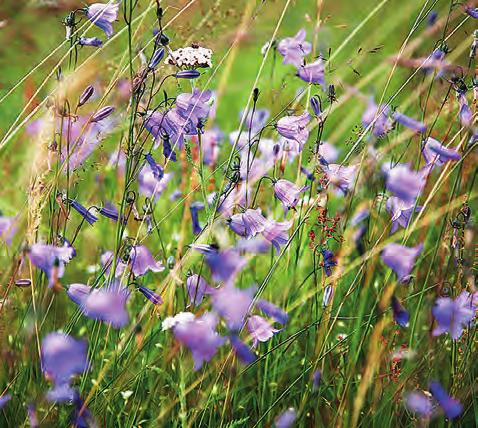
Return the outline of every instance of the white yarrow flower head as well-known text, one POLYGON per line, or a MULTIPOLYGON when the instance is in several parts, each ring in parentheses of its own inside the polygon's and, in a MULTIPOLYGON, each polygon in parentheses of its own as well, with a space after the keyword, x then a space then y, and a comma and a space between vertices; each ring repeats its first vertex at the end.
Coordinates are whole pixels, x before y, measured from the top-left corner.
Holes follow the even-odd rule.
POLYGON ((169 51, 169 55, 166 59, 166 63, 171 65, 175 65, 179 67, 194 68, 205 68, 212 67, 212 55, 213 53, 211 49, 203 48, 198 45, 194 44, 192 46, 178 49, 173 51, 169 51))
POLYGON ((194 314, 190 312, 180 312, 174 316, 165 318, 163 322, 162 323, 162 331, 168 330, 174 327, 179 324, 187 323, 193 321, 195 318, 194 314))

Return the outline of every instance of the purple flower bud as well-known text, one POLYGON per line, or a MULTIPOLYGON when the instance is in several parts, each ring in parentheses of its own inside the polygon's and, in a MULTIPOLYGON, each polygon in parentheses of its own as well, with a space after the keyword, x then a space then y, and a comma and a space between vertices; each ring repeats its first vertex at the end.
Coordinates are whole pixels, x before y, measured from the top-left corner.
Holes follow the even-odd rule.
POLYGON ((88 85, 90 86, 87 86, 79 98, 78 104, 78 108, 79 107, 83 105, 90 99, 94 92, 94 88, 92 85, 88 85))
POLYGON ((160 295, 148 288, 141 285, 138 289, 143 295, 155 305, 159 305, 163 303, 163 300, 160 295))
POLYGON ((111 106, 105 106, 99 110, 91 117, 90 122, 94 123, 103 120, 114 112, 115 108, 111 106))
POLYGON ((326 308, 329 304, 333 295, 333 286, 329 284, 325 289, 322 304, 323 308, 326 308))
POLYGON ((202 230, 202 228, 199 223, 199 211, 204 209, 204 204, 196 201, 191 204, 190 207, 191 218, 192 222, 193 234, 196 235, 200 234, 202 230))
POLYGON ((478 19, 478 8, 474 8, 471 6, 467 6, 469 5, 465 6, 465 13, 469 15, 471 17, 475 19, 478 19))
POLYGON ((148 66, 151 70, 155 69, 163 58, 165 54, 165 52, 164 48, 160 48, 156 50, 155 51, 152 56, 150 62, 148 66))
POLYGON ((310 104, 313 111, 316 116, 320 116, 321 114, 320 100, 318 96, 313 96, 310 100, 310 104))
POLYGON ((193 79, 199 78, 198 77, 202 74, 198 71, 193 69, 191 70, 185 70, 177 72, 175 75, 176 78, 193 79))
POLYGON ((323 256, 323 263, 326 276, 330 276, 332 273, 331 267, 337 266, 337 262, 335 259, 333 252, 327 249, 322 249, 321 252, 323 256))
POLYGON ((284 179, 279 179, 274 184, 274 194, 277 199, 279 199, 284 207, 285 211, 291 208, 295 208, 299 201, 301 193, 305 192, 310 186, 299 187, 293 183, 289 181, 284 179))
POLYGON ((403 114, 396 111, 393 115, 393 119, 397 122, 408 128, 420 133, 424 133, 426 131, 427 127, 425 123, 418 121, 403 114))
MULTIPOLYGON (((111 205, 107 207, 102 207, 98 208, 98 212, 103 216, 112 220, 117 221, 118 221, 119 217, 119 213, 117 209, 112 205, 111 205)), ((127 219, 123 219, 124 223, 127 219)))
POLYGON ((78 44, 81 46, 86 46, 99 47, 104 43, 99 38, 95 37, 88 38, 86 37, 80 37, 78 44))
POLYGON ((73 208, 91 225, 92 225, 99 219, 95 216, 87 209, 75 200, 70 200, 69 202, 72 208, 73 208))
POLYGON ((431 27, 432 26, 435 24, 438 16, 438 12, 434 10, 431 10, 427 17, 427 26, 431 27))
POLYGON ((154 159, 150 153, 146 153, 148 154, 145 154, 145 158, 151 168, 154 178, 159 181, 163 178, 164 174, 164 170, 161 165, 157 164, 154 159))
POLYGON ((391 304, 393 313, 394 321, 402 327, 407 327, 409 322, 409 313, 400 303, 398 299, 394 296, 392 296, 391 304))

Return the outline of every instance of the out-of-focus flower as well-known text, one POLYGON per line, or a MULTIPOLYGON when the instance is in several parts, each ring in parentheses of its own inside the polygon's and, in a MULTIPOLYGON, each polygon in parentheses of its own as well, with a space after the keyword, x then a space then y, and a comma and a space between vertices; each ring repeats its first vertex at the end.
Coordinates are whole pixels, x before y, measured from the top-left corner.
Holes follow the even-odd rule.
POLYGON ((8 394, 2 394, 4 395, 0 396, 0 410, 12 399, 11 395, 7 393, 8 394))
POLYGON ((422 208, 421 206, 415 206, 415 202, 406 202, 394 196, 387 199, 386 208, 389 213, 390 213, 392 222, 391 233, 395 233, 399 226, 403 228, 407 228, 411 220, 413 212, 420 212, 422 208))
POLYGON ((81 374, 86 371, 88 366, 87 355, 87 345, 85 341, 75 339, 63 333, 56 332, 48 334, 42 341, 41 348, 41 358, 42 370, 54 383, 54 388, 48 392, 48 400, 59 402, 73 399, 73 390, 70 386, 71 379, 74 375, 81 374))
POLYGON ((258 342, 265 342, 272 338, 275 333, 279 331, 272 326, 271 323, 262 317, 257 315, 253 315, 248 318, 247 325, 250 334, 253 340, 253 347, 256 347, 258 342))
POLYGON ((186 283, 186 287, 188 292, 189 301, 192 306, 197 306, 201 304, 205 294, 212 294, 214 290, 207 282, 202 276, 195 274, 188 276, 186 283))
POLYGON ((323 258, 323 263, 326 276, 330 276, 332 273, 332 267, 333 267, 337 266, 337 262, 334 256, 333 252, 328 249, 321 249, 321 251, 323 258))
POLYGON ((283 205, 286 210, 291 208, 295 208, 300 198, 300 194, 306 191, 310 186, 306 186, 300 187, 293 183, 284 179, 280 179, 274 182, 274 194, 276 197, 283 205))
POLYGON ((322 58, 318 58, 317 60, 309 64, 303 65, 300 66, 297 71, 297 75, 299 78, 307 83, 319 84, 325 87, 325 67, 324 62, 322 58))
POLYGON ((378 106, 372 98, 370 98, 368 104, 367 108, 362 117, 362 124, 364 128, 371 127, 372 133, 375 137, 379 137, 384 135, 391 130, 392 126, 392 122, 390 118, 389 119, 390 110, 389 106, 385 105, 380 105, 378 106))
POLYGON ((338 164, 330 164, 323 168, 323 170, 328 179, 330 183, 344 194, 347 194, 353 185, 356 177, 357 165, 345 166, 338 164))
POLYGON ((14 217, 1 217, 0 215, 0 239, 2 239, 7 243, 5 244, 10 245, 15 234, 16 230, 16 218, 14 217))
POLYGON ((470 127, 473 121, 473 114, 469 106, 465 96, 464 94, 459 94, 458 96, 458 100, 460 107, 459 115, 460 121, 462 126, 466 128, 470 127))
POLYGON ((431 27, 432 26, 435 24, 438 16, 438 12, 434 10, 431 10, 427 17, 427 26, 431 27))
POLYGON ((267 219, 266 226, 263 232, 262 231, 262 236, 268 241, 275 247, 277 253, 279 253, 281 249, 281 246, 286 244, 289 240, 289 236, 288 231, 292 225, 292 221, 277 222, 273 220, 267 219))
POLYGON ((192 121, 194 128, 200 128, 208 116, 210 107, 207 103, 211 99, 212 92, 208 90, 203 91, 198 88, 194 88, 192 93, 183 93, 177 96, 176 101, 177 110, 184 119, 192 121))
POLYGON ((382 171, 385 176, 385 182, 387 190, 406 203, 410 204, 414 203, 416 198, 418 197, 425 186, 427 176, 429 171, 425 169, 419 171, 415 171, 411 169, 409 164, 398 164, 391 168, 387 163, 382 166, 382 171))
POLYGON ((236 214, 232 216, 228 220, 229 227, 237 234, 245 237, 249 239, 264 231, 265 230, 267 219, 262 215, 260 207, 256 209, 247 209, 244 213, 236 214))
POLYGON ((138 289, 139 293, 140 292, 149 300, 155 305, 159 305, 163 303, 163 300, 161 296, 152 290, 146 287, 142 286, 138 287, 138 289))
POLYGON ((34 244, 29 248, 28 253, 29 258, 32 264, 44 272, 49 280, 49 288, 53 287, 56 283, 58 279, 62 277, 64 273, 64 265, 70 261, 76 254, 75 249, 66 240, 65 243, 62 247, 44 244, 34 244))
POLYGON ((166 317, 162 323, 162 330, 165 331, 170 329, 181 323, 189 322, 194 320, 195 318, 194 314, 190 312, 181 312, 172 317, 166 317))
POLYGON ((123 288, 118 281, 114 281, 104 287, 92 290, 83 302, 81 307, 83 314, 90 318, 103 321, 111 325, 115 328, 123 328, 129 321, 129 316, 126 308, 126 304, 130 294, 127 288, 123 288))
POLYGON ((312 377, 313 381, 313 390, 317 390, 319 387, 322 376, 322 374, 320 370, 315 370, 312 377))
POLYGON ((236 249, 241 252, 244 252, 252 254, 260 254, 267 253, 271 247, 271 243, 261 236, 256 236, 256 237, 248 239, 247 238, 241 239, 236 243, 236 249))
MULTIPOLYGON (((244 121, 246 128, 251 130, 252 133, 257 133, 264 128, 270 115, 269 110, 265 109, 256 109, 253 115, 252 111, 249 111, 244 121)), ((245 112, 244 109, 240 112, 240 118, 241 120, 245 112)))
MULTIPOLYGON (((109 273, 114 261, 114 253, 111 251, 107 251, 101 255, 100 260, 101 263, 104 268, 105 272, 104 271, 105 275, 109 275, 109 273)), ((119 277, 123 274, 125 269, 127 268, 127 264, 118 258, 117 257, 116 262, 115 277, 119 277)))
POLYGON ((462 334, 464 328, 467 328, 469 324, 473 319, 475 317, 477 306, 473 301, 473 295, 466 291, 462 291, 454 300, 448 297, 441 297, 436 300, 433 308, 432 309, 432 313, 437 322, 437 326, 433 331, 433 335, 437 336, 442 334, 448 332, 454 340, 459 339, 462 334))
POLYGON ((266 314, 268 316, 272 318, 279 323, 283 325, 287 324, 288 318, 288 314, 283 310, 274 304, 268 301, 263 299, 259 299, 256 303, 256 307, 266 314))
POLYGON ((254 286, 244 290, 228 285, 214 291, 212 295, 212 301, 215 311, 224 318, 228 327, 231 331, 238 331, 243 325, 246 316, 251 306, 254 293, 256 289, 254 286))
POLYGON ((392 296, 391 304, 393 313, 394 321, 402 327, 407 327, 409 322, 409 313, 400 303, 398 299, 394 296, 392 296))
POLYGON ((155 173, 148 164, 145 164, 141 170, 138 175, 138 180, 139 190, 141 194, 149 198, 154 198, 154 200, 158 200, 161 195, 165 190, 169 182, 173 176, 172 172, 165 173, 162 178, 158 180, 155 176, 155 173))
POLYGON ((277 123, 277 129, 278 133, 287 139, 295 141, 299 144, 299 150, 300 152, 307 141, 309 135, 309 131, 307 127, 310 120, 310 116, 308 112, 304 112, 301 116, 286 116, 281 118, 277 123))
POLYGON ((80 306, 84 303, 85 300, 91 292, 92 288, 84 284, 79 283, 69 284, 67 291, 67 294, 73 302, 80 306))
POLYGON ((408 282, 410 278, 410 274, 414 267, 415 263, 415 259, 419 256, 423 249, 423 243, 411 248, 394 243, 390 243, 385 246, 381 254, 382 261, 397 274, 397 277, 400 282, 408 282))
POLYGON ((243 342, 235 335, 231 335, 229 339, 230 339, 231 345, 236 355, 240 361, 244 364, 250 364, 256 360, 256 356, 247 345, 243 342))
POLYGON ((420 133, 424 133, 426 131, 427 127, 425 123, 418 121, 403 114, 399 112, 395 112, 393 115, 393 119, 397 122, 406 127, 420 133))
POLYGON ((193 244, 189 247, 205 255, 205 260, 211 271, 213 280, 215 281, 227 283, 232 283, 239 272, 246 266, 247 260, 239 255, 238 251, 234 248, 230 248, 220 251, 217 247, 208 245, 197 244, 193 244))
POLYGON ((216 353, 218 348, 225 343, 226 339, 218 334, 215 329, 218 321, 214 314, 206 312, 202 316, 187 320, 184 320, 176 324, 173 328, 173 333, 178 341, 189 348, 192 354, 194 362, 194 370, 199 370, 202 366, 204 362, 208 362, 216 353))
POLYGON ((303 61, 303 57, 307 55, 312 52, 312 46, 310 42, 305 41, 306 35, 306 31, 302 29, 293 37, 288 37, 281 40, 278 44, 277 49, 279 53, 283 56, 283 64, 291 64, 298 68, 302 65, 303 61))
POLYGON ((291 407, 285 411, 278 417, 276 418, 274 423, 276 428, 290 428, 294 423, 297 416, 297 413, 295 409, 291 407))
POLYGON ((427 165, 440 166, 444 165, 447 161, 456 161, 461 159, 461 155, 454 149, 450 149, 444 146, 439 142, 433 138, 429 137, 426 141, 423 147, 422 152, 427 165))
POLYGON ((447 393, 440 383, 436 382, 431 382, 429 388, 430 392, 437 401, 445 414, 447 418, 453 419, 457 417, 461 414, 463 410, 463 406, 458 400, 451 397, 447 393))
POLYGON ((161 261, 156 261, 153 257, 151 253, 146 246, 142 245, 137 245, 132 248, 130 253, 131 269, 135 276, 141 276, 149 271, 156 272, 160 272, 165 269, 161 261))
POLYGON ((98 27, 103 30, 108 38, 113 35, 113 28, 112 23, 117 19, 119 8, 119 3, 108 3, 106 4, 96 3, 88 6, 85 11, 87 17, 92 23, 98 27))
POLYGON ((333 145, 325 141, 321 141, 318 147, 318 153, 324 161, 328 164, 335 162, 338 158, 339 153, 339 149, 337 148, 333 145))
POLYGON ((91 38, 84 37, 80 37, 78 41, 78 44, 81 46, 86 46, 99 47, 104 43, 99 38, 95 37, 89 37, 91 38))
POLYGON ((424 393, 420 391, 414 391, 409 393, 405 397, 405 406, 411 411, 415 413, 424 418, 428 418, 432 415, 433 411, 433 404, 430 397, 424 393))

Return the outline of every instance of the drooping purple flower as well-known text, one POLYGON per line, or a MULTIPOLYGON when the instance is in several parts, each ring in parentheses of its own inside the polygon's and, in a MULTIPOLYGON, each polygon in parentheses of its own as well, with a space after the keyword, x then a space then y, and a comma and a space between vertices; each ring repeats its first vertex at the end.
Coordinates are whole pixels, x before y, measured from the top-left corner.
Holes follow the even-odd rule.
POLYGON ((237 234, 246 238, 249 239, 264 231, 266 226, 267 220, 262 214, 260 208, 255 209, 248 209, 243 213, 236 214, 232 216, 228 220, 229 227, 237 234))
POLYGON ((216 247, 208 245, 192 244, 190 247, 200 252, 205 255, 205 260, 211 271, 213 280, 215 281, 227 283, 232 283, 237 275, 247 264, 247 260, 241 256, 237 250, 233 248, 228 248, 221 251, 216 247))
POLYGON ((99 38, 95 37, 89 37, 91 38, 85 37, 80 37, 78 41, 78 44, 81 46, 86 46, 99 47, 104 43, 99 38))
POLYGON ((314 173, 309 170, 306 168, 302 166, 301 167, 301 172, 305 175, 308 180, 312 181, 316 180, 315 179, 314 173))
POLYGON ((75 339, 63 333, 56 332, 50 333, 42 340, 41 347, 41 359, 42 371, 54 382, 55 388, 49 392, 49 398, 53 401, 64 401, 69 399, 73 391, 70 387, 71 378, 75 375, 81 374, 86 371, 88 367, 87 354, 87 345, 85 341, 75 339))
POLYGON ((398 164, 392 168, 387 164, 382 165, 382 171, 385 176, 385 182, 387 190, 406 203, 410 204, 414 203, 417 197, 418 197, 425 186, 428 173, 428 170, 415 171, 411 169, 409 163, 405 164, 398 164))
POLYGON ((155 305, 159 305, 163 303, 163 300, 161 296, 149 288, 144 286, 140 286, 139 288, 138 286, 138 291, 140 292, 149 300, 155 305))
MULTIPOLYGON (((112 204, 111 203, 107 203, 105 207, 99 207, 97 210, 99 214, 103 216, 112 220, 117 221, 119 220, 119 213, 116 207, 112 204)), ((126 223, 126 219, 124 217, 122 222, 126 223)))
POLYGON ((393 119, 397 122, 406 127, 417 132, 422 133, 426 132, 427 127, 425 123, 418 121, 403 114, 399 112, 395 112, 393 115, 393 119))
POLYGON ((95 25, 105 32, 105 33, 108 38, 113 35, 113 28, 112 23, 117 19, 119 8, 119 3, 108 3, 106 4, 96 3, 88 6, 85 12, 88 19, 95 25))
POLYGON ((194 201, 190 206, 190 211, 192 223, 193 233, 195 235, 197 235, 201 233, 202 229, 199 222, 199 211, 204 209, 204 207, 205 207, 203 203, 198 201, 194 201))
POLYGON ((274 246, 276 250, 277 254, 281 251, 281 246, 286 244, 289 240, 289 236, 288 231, 292 225, 292 221, 279 222, 269 219, 267 219, 266 225, 264 230, 261 235, 274 246))
POLYGON ((150 153, 146 153, 148 154, 145 154, 145 158, 152 171, 154 178, 159 181, 163 178, 164 174, 164 170, 162 166, 156 162, 150 153))
POLYGON ((216 326, 218 322, 217 318, 213 313, 206 312, 202 316, 191 319, 184 320, 174 325, 173 332, 176 338, 180 343, 189 348, 192 354, 194 362, 194 370, 199 370, 202 366, 204 362, 208 362, 216 353, 218 349, 225 343, 226 339, 216 332, 216 326))
POLYGON ((84 284, 78 283, 74 283, 69 285, 67 290, 67 294, 73 302, 80 306, 84 303, 85 300, 91 292, 92 288, 84 284))
POLYGON ((285 411, 275 419, 275 427, 278 428, 290 428, 294 423, 297 416, 297 413, 295 409, 291 407, 285 411))
POLYGON ((62 277, 64 273, 64 265, 70 261, 76 254, 74 249, 66 240, 65 243, 62 247, 44 244, 34 244, 29 248, 28 253, 29 258, 32 264, 43 271, 49 280, 49 288, 53 287, 56 283, 58 279, 62 277))
POLYGON ((356 175, 357 165, 345 166, 338 164, 330 164, 323 168, 323 169, 330 183, 340 191, 341 193, 346 194, 354 184, 356 175))
POLYGON ((434 10, 431 10, 427 17, 427 26, 429 27, 433 26, 436 22, 438 16, 438 12, 434 10))
MULTIPOLYGON (((101 255, 100 260, 101 263, 104 268, 104 271, 105 275, 109 275, 109 273, 114 261, 114 253, 111 251, 107 251, 101 255)), ((115 277, 119 277, 123 274, 125 269, 127 268, 127 264, 118 258, 116 260, 116 264, 115 277)))
POLYGON ((310 102, 311 107, 316 117, 319 117, 321 114, 321 107, 320 98, 317 96, 315 95, 311 97, 310 102))
POLYGON ((177 161, 177 157, 175 151, 172 149, 169 138, 165 138, 163 141, 163 154, 166 160, 172 160, 170 161, 175 162, 177 161))
POLYGON ((115 328, 123 328, 129 321, 129 316, 126 308, 126 304, 130 294, 127 288, 123 288, 116 280, 104 287, 92 290, 83 302, 82 307, 82 312, 88 317, 96 320, 100 320, 109 324, 115 328))
POLYGON ((325 160, 326 164, 330 164, 334 162, 338 159, 339 151, 340 150, 333 145, 325 141, 321 141, 318 147, 318 154, 320 155, 321 159, 321 160, 325 160))
POLYGON ((328 276, 332 275, 332 267, 333 267, 337 266, 337 262, 332 251, 328 249, 321 249, 321 251, 323 258, 323 263, 326 276, 328 276))
POLYGON ((72 423, 75 428, 94 428, 97 426, 90 411, 85 405, 78 392, 75 389, 74 393, 73 402, 75 407, 72 416, 72 423))
POLYGON ((248 318, 247 326, 250 334, 253 340, 253 347, 256 347, 258 342, 267 342, 275 333, 279 331, 272 326, 269 321, 260 316, 256 315, 253 315, 248 318))
POLYGON ((210 100, 212 93, 210 90, 203 91, 198 88, 194 88, 192 93, 183 93, 177 96, 176 101, 177 110, 184 119, 192 121, 195 128, 201 128, 203 123, 207 119, 209 112, 209 105, 206 103, 210 100))
POLYGON ((429 388, 430 392, 437 401, 445 414, 447 418, 453 419, 459 416, 463 410, 463 406, 457 399, 450 397, 440 383, 436 382, 431 382, 429 388))
POLYGON ((415 202, 406 202, 394 196, 387 199, 386 206, 386 210, 390 213, 392 222, 391 233, 395 233, 399 226, 403 228, 407 228, 411 220, 413 212, 420 212, 422 208, 421 206, 415 206, 415 202))
POLYGON ((437 326, 433 331, 432 335, 437 336, 442 334, 448 332, 453 339, 456 340, 462 335, 463 329, 467 328, 469 324, 475 316, 477 308, 473 301, 473 297, 468 291, 463 291, 454 299, 447 297, 441 297, 436 300, 433 308, 432 309, 432 314, 437 322, 437 326))
POLYGON ((84 90, 80 96, 79 99, 78 103, 78 107, 79 107, 85 104, 91 97, 94 93, 94 88, 92 85, 88 85, 84 90))
POLYGON ((74 208, 90 225, 93 225, 98 219, 97 217, 93 215, 90 211, 90 209, 88 209, 75 200, 69 200, 69 203, 73 209, 74 208))
POLYGON ((307 83, 318 84, 325 86, 325 67, 323 59, 319 57, 317 60, 311 63, 300 66, 297 71, 297 76, 302 80, 307 83))
POLYGON ((460 107, 459 115, 460 121, 462 126, 466 128, 470 127, 473 121, 473 114, 469 106, 465 96, 462 92, 458 96, 458 100, 460 107))
POLYGON ((198 78, 201 74, 199 71, 192 69, 190 70, 183 70, 176 73, 175 76, 177 78, 190 79, 194 79, 198 78))
POLYGON ((250 364, 256 360, 256 356, 247 345, 243 342, 235 335, 231 335, 229 338, 233 349, 236 355, 240 361, 244 364, 250 364))
POLYGON ((212 303, 216 312, 224 318, 228 327, 232 331, 236 331, 242 328, 246 316, 251 306, 253 296, 255 292, 255 287, 243 290, 230 285, 216 289, 212 295, 212 303))
POLYGON ((295 207, 299 201, 301 193, 305 192, 310 186, 306 186, 300 187, 293 183, 287 180, 283 179, 278 179, 274 184, 274 194, 277 199, 281 202, 286 210, 295 207))
POLYGON ((187 290, 189 298, 189 303, 193 306, 197 306, 201 304, 205 294, 212 294, 214 290, 201 275, 193 274, 187 278, 186 285, 187 290))
POLYGON ((138 245, 133 247, 130 253, 131 269, 135 276, 141 276, 145 274, 149 271, 156 272, 160 272, 165 269, 161 261, 156 261, 153 257, 151 253, 146 246, 142 245, 138 245))
POLYGON ((10 245, 15 234, 16 230, 16 218, 14 217, 1 217, 0 215, 0 239, 2 239, 7 243, 5 244, 10 245))
POLYGON ((2 394, 4 395, 0 396, 0 410, 12 399, 11 394, 7 394, 9 393, 5 394, 2 394))
POLYGON ((93 123, 98 122, 103 120, 112 114, 115 110, 115 108, 111 106, 105 106, 100 109, 95 113, 93 115, 90 119, 90 122, 93 123))
POLYGON ((409 282, 410 276, 415 264, 415 260, 421 253, 423 249, 423 244, 420 244, 415 247, 408 247, 395 243, 390 243, 385 246, 381 254, 382 261, 397 274, 397 279, 401 282, 409 282))
POLYGON ((268 301, 263 299, 259 299, 256 303, 256 307, 266 314, 268 316, 272 318, 279 323, 283 325, 287 324, 288 318, 288 314, 283 310, 274 304, 268 301))
POLYGON ((310 120, 310 116, 308 112, 304 112, 301 116, 286 116, 281 118, 277 123, 277 129, 278 133, 287 139, 295 141, 299 144, 299 151, 301 151, 307 140, 309 135, 309 131, 307 127, 310 120))
POLYGON ((173 176, 172 172, 165 173, 163 177, 159 181, 155 176, 154 172, 149 165, 150 164, 145 164, 138 174, 138 178, 139 192, 143 195, 149 198, 154 198, 154 200, 158 200, 161 195, 165 190, 169 182, 173 176))
POLYGON ((384 135, 391 130, 392 126, 392 122, 389 117, 390 109, 388 105, 379 105, 378 107, 373 98, 370 98, 368 104, 367 108, 362 117, 362 124, 365 129, 371 127, 372 133, 375 137, 379 137, 384 135))
POLYGON ((454 149, 450 149, 444 146, 438 141, 430 137, 426 141, 422 150, 422 153, 427 164, 427 165, 440 166, 444 165, 447 161, 456 161, 461 159, 461 155, 454 149))
POLYGON ((312 52, 312 46, 310 42, 305 41, 306 35, 306 31, 302 29, 293 37, 288 37, 283 39, 278 43, 277 48, 278 52, 283 56, 283 64, 292 64, 297 68, 301 66, 303 62, 303 57, 307 55, 312 52))
POLYGON ((401 326, 402 327, 407 327, 409 322, 409 313, 400 303, 398 299, 394 296, 392 296, 391 305, 395 322, 401 326))
POLYGON ((414 391, 405 395, 405 406, 411 411, 415 413, 424 418, 428 418, 432 415, 433 411, 433 404, 430 397, 426 395, 420 391, 414 391))

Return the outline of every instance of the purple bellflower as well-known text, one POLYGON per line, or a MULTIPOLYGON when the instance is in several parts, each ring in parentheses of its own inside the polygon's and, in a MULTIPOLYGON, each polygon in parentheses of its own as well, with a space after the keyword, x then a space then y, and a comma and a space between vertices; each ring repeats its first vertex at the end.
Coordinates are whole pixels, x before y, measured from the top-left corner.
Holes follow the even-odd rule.
POLYGON ((407 327, 409 322, 409 317, 410 317, 409 313, 400 303, 398 299, 394 296, 392 296, 391 305, 395 322, 401 326, 402 327, 407 327))
POLYGON ((258 342, 267 342, 273 335, 279 331, 272 326, 269 321, 260 316, 256 315, 253 315, 248 318, 247 326, 250 334, 253 340, 253 347, 256 347, 258 342))
POLYGON ((84 219, 86 221, 91 225, 92 225, 99 219, 91 213, 90 210, 85 207, 75 200, 70 200, 69 202, 70 206, 76 210, 84 219))
POLYGON ((433 411, 433 405, 431 397, 420 391, 414 391, 409 393, 405 397, 405 406, 411 411, 424 418, 428 418, 432 415, 433 411))
POLYGON ((384 135, 391 130, 392 126, 392 122, 390 118, 389 119, 390 110, 389 106, 385 105, 377 106, 372 97, 371 99, 370 97, 367 108, 362 117, 362 124, 365 129, 371 127, 372 133, 375 137, 380 137, 384 135))
POLYGON ((243 342, 235 335, 231 335, 229 338, 233 350, 239 360, 244 364, 250 364, 256 360, 256 356, 247 345, 243 342))
POLYGON ((99 38, 95 37, 89 37, 91 38, 84 37, 80 37, 78 41, 78 44, 81 46, 86 46, 99 47, 104 43, 99 38))
POLYGON ((133 247, 130 253, 131 269, 135 276, 141 276, 145 274, 149 271, 156 272, 160 272, 165 269, 161 261, 156 261, 153 257, 151 253, 146 246, 142 245, 138 245, 133 247))
POLYGON ((318 84, 325 86, 325 67, 324 62, 322 58, 318 58, 317 60, 309 64, 303 65, 298 68, 297 75, 300 79, 307 83, 318 84))
POLYGON ((81 306, 92 290, 92 288, 84 284, 78 283, 72 283, 74 284, 70 284, 67 290, 67 294, 72 301, 78 305, 81 306))
POLYGON ((415 247, 410 248, 396 243, 390 243, 385 246, 381 254, 382 261, 395 272, 399 281, 405 283, 410 280, 410 276, 415 264, 415 260, 421 253, 423 249, 423 244, 420 244, 415 247))
POLYGON ((285 116, 278 120, 277 125, 277 132, 288 140, 296 141, 299 145, 299 151, 302 151, 303 147, 307 141, 309 135, 309 131, 307 127, 310 120, 310 116, 308 112, 304 112, 301 116, 285 116))
POLYGON ((214 314, 206 312, 202 316, 178 322, 173 328, 173 332, 176 338, 180 343, 189 348, 192 354, 194 362, 194 370, 199 370, 202 366, 204 362, 208 362, 216 353, 218 349, 225 343, 226 339, 216 332, 216 326, 218 322, 217 318, 214 314))
POLYGON ((356 176, 357 165, 345 166, 338 164, 330 164, 322 168, 330 183, 335 187, 343 194, 347 194, 354 184, 356 176))
POLYGON ((475 19, 478 19, 478 8, 474 8, 473 6, 467 5, 464 8, 466 14, 475 19))
POLYGON ((119 8, 119 3, 110 3, 106 4, 96 3, 88 6, 85 10, 86 16, 92 23, 104 31, 104 32, 109 39, 113 34, 113 28, 112 23, 117 19, 119 8))
POLYGON ((321 249, 321 251, 323 258, 323 263, 326 276, 328 276, 332 275, 332 267, 333 267, 337 266, 337 262, 334 256, 333 252, 327 249, 321 249))
POLYGON ((193 306, 197 306, 201 304, 205 294, 213 294, 214 290, 201 275, 193 274, 187 278, 186 285, 187 290, 189 298, 189 303, 193 306))
POLYGON ((210 90, 203 91, 197 88, 194 88, 192 93, 183 93, 177 96, 176 101, 177 109, 181 117, 188 121, 192 121, 194 127, 198 128, 202 127, 202 124, 208 116, 210 108, 207 102, 211 99, 212 93, 210 90))
POLYGON ((190 205, 190 211, 192 224, 193 234, 195 235, 199 235, 203 229, 200 225, 199 220, 199 211, 204 209, 205 205, 201 202, 198 201, 194 202, 190 205))
POLYGON ((156 162, 150 153, 146 153, 148 154, 145 154, 145 158, 152 172, 155 179, 159 181, 163 178, 164 174, 164 170, 162 166, 161 165, 156 163, 156 162))
POLYGON ((289 428, 294 424, 295 420, 297 417, 297 413, 295 409, 291 407, 285 411, 275 419, 275 427, 278 428, 289 428))
POLYGON ((274 304, 268 301, 263 299, 259 299, 256 303, 256 307, 266 314, 268 316, 272 318, 279 323, 283 325, 287 324, 288 318, 288 314, 283 310, 274 304))
POLYGON ((100 320, 109 324, 114 328, 123 328, 129 321, 129 316, 126 308, 126 304, 130 294, 127 288, 123 288, 116 280, 104 287, 92 290, 83 302, 81 309, 85 316, 96 320, 100 320))
POLYGON ((414 203, 417 197, 418 197, 425 186, 428 173, 428 169, 424 169, 419 171, 415 171, 411 169, 409 164, 398 164, 392 168, 387 164, 382 165, 382 166, 382 171, 385 176, 386 189, 404 202, 410 204, 414 203))
POLYGON ((298 187, 297 185, 287 180, 283 179, 278 179, 274 184, 274 194, 279 201, 283 204, 285 210, 295 207, 299 201, 301 193, 305 192, 309 187, 309 186, 298 187))
POLYGON ((398 112, 395 112, 392 117, 395 121, 404 126, 412 130, 417 132, 422 133, 426 132, 427 127, 425 123, 418 121, 403 114, 398 112))
POLYGON ((432 333, 435 336, 448 332, 454 340, 459 339, 465 327, 466 329, 475 316, 477 308, 473 301, 473 295, 466 291, 462 291, 454 300, 448 297, 441 297, 436 300, 433 308, 432 309, 432 314, 437 322, 437 326, 432 333))
POLYGON ((161 296, 149 288, 148 288, 144 286, 140 286, 139 288, 138 286, 138 291, 140 292, 149 300, 155 305, 159 305, 163 303, 163 300, 161 296))
POLYGON ((460 107, 459 115, 460 121, 462 126, 466 128, 470 127, 473 121, 473 114, 469 106, 465 96, 464 94, 459 94, 458 96, 458 100, 460 107))
POLYGON ((277 49, 279 53, 283 56, 283 64, 291 64, 298 68, 302 65, 303 61, 303 57, 311 53, 312 49, 311 43, 305 41, 306 35, 306 31, 302 29, 293 37, 288 37, 281 40, 278 44, 277 49))
POLYGON ((262 236, 274 246, 277 254, 281 251, 281 246, 287 244, 289 240, 289 236, 288 231, 292 225, 292 221, 277 222, 273 220, 267 219, 266 226, 263 232, 262 231, 262 236))
POLYGON ((391 217, 392 224, 391 231, 392 234, 396 232, 399 226, 403 228, 407 228, 410 223, 412 216, 413 212, 420 212, 422 208, 421 206, 415 206, 415 202, 406 202, 394 196, 389 198, 386 203, 386 210, 390 213, 391 217))
POLYGON ((228 224, 232 231, 239 235, 249 239, 254 237, 265 230, 267 219, 262 215, 260 207, 256 209, 248 209, 243 213, 235 214, 228 219, 228 224))
POLYGON ((154 198, 154 200, 158 200, 161 195, 166 189, 170 180, 174 177, 172 172, 165 173, 163 177, 159 180, 155 177, 155 173, 153 169, 148 165, 150 164, 145 164, 138 174, 138 178, 139 192, 143 195, 149 198, 154 198))
POLYGON ((463 406, 458 400, 451 397, 447 393, 440 383, 436 382, 431 382, 429 388, 430 392, 437 401, 442 409, 447 418, 453 419, 459 416, 463 411, 463 406))
POLYGON ((429 137, 426 141, 423 147, 422 152, 427 165, 439 166, 443 166, 446 162, 451 161, 456 161, 461 159, 461 155, 454 149, 450 149, 444 146, 439 142, 433 138, 429 137))
POLYGON ((216 312, 224 318, 228 327, 232 331, 237 331, 242 328, 246 315, 251 307, 253 296, 257 288, 253 287, 244 290, 233 287, 235 286, 228 285, 214 291, 212 295, 212 303, 216 312))
POLYGON ((339 153, 339 149, 338 149, 333 145, 325 141, 321 141, 318 148, 318 154, 320 155, 321 159, 325 161, 327 165, 337 161, 339 153))

